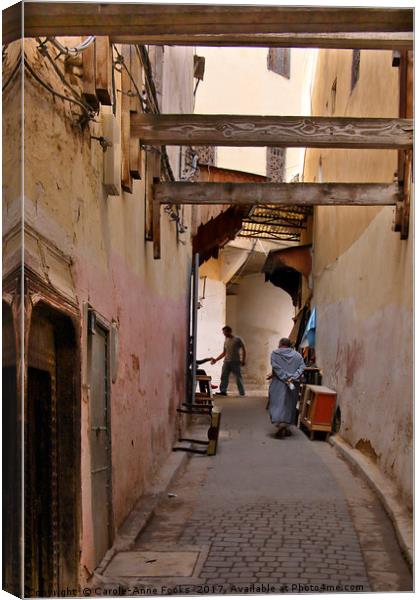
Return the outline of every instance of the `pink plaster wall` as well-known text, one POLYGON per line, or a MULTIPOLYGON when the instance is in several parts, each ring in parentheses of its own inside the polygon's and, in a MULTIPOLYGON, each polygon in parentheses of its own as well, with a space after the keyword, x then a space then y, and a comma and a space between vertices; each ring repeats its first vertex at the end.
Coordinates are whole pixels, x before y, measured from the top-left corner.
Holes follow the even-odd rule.
MULTIPOLYGON (((114 320, 118 322, 118 377, 111 387, 110 405, 111 409, 112 472, 114 526, 116 530, 121 526, 129 511, 146 490, 152 476, 170 451, 175 437, 178 418, 176 409, 185 398, 185 373, 187 318, 187 295, 171 300, 163 289, 158 292, 149 284, 132 272, 116 253, 110 257, 108 277, 103 275, 91 261, 78 257, 74 264, 75 286, 80 300, 82 296, 108 321, 114 320)), ((89 439, 88 434, 90 427, 87 393, 85 393, 82 426, 83 454, 82 473, 84 495, 83 510, 83 549, 82 564, 91 572, 94 567, 92 548, 93 534, 92 530, 89 439)))
MULTIPOLYGON (((153 260, 152 244, 144 240, 145 198, 144 179, 133 183, 133 193, 107 197, 103 187, 103 150, 90 136, 102 134, 101 115, 82 132, 75 127, 72 107, 58 99, 54 100, 33 79, 25 80, 25 222, 37 239, 34 246, 57 248, 57 261, 45 267, 45 277, 56 275, 77 299, 81 313, 86 302, 109 323, 114 322, 118 325, 118 374, 110 395, 112 446, 114 530, 118 530, 136 502, 147 489, 153 476, 170 452, 179 427, 179 416, 175 409, 185 400, 185 388, 188 287, 191 262, 190 221, 186 236, 177 236, 175 224, 161 211, 162 260, 153 260), (59 266, 59 255, 67 257, 67 271, 59 266)), ((89 434, 89 386, 82 384, 81 451, 82 487, 81 576, 84 581, 94 569, 89 434)), ((165 86, 172 109, 192 112, 192 50, 173 48, 165 52, 167 75, 165 86)), ((25 40, 25 52, 45 81, 61 92, 59 79, 36 50, 34 42, 25 40)), ((87 355, 86 342, 82 339, 82 361, 87 355)), ((177 153, 172 158, 176 166, 177 153)))

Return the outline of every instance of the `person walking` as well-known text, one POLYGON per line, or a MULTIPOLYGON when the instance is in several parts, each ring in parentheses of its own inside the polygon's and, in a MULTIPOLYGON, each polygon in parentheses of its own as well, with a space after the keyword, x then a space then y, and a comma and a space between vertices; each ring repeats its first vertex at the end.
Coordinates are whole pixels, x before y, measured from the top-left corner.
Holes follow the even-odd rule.
POLYGON ((266 377, 271 380, 269 390, 269 398, 268 407, 271 421, 277 428, 276 437, 282 438, 286 435, 292 435, 288 426, 294 422, 296 405, 299 391, 299 380, 305 369, 305 364, 301 355, 291 347, 292 345, 288 338, 282 338, 279 343, 279 347, 271 353, 271 359, 272 373, 266 377))
POLYGON ((239 337, 233 335, 232 328, 227 325, 221 329, 225 337, 223 352, 216 358, 212 358, 211 364, 214 364, 224 357, 221 375, 220 391, 215 394, 226 396, 229 380, 230 372, 236 377, 236 379, 239 395, 244 396, 245 392, 244 385, 242 377, 241 366, 245 366, 246 362, 246 349, 243 340, 239 337))

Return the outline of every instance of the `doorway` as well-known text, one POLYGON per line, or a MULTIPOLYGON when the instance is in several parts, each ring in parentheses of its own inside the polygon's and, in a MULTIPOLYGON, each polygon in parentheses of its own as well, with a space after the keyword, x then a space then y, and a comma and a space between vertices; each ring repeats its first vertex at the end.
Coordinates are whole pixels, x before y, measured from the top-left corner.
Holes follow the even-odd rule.
POLYGON ((109 330, 107 326, 93 310, 89 310, 89 355, 90 371, 89 375, 90 389, 90 440, 92 496, 93 535, 95 567, 98 565, 113 542, 111 446, 110 417, 110 399, 109 367, 110 363, 109 342, 109 330))
POLYGON ((21 504, 21 396, 18 392, 16 333, 11 306, 3 301, 2 322, 3 353, 2 378, 2 472, 3 479, 2 492, 2 511, 3 543, 2 560, 3 588, 8 592, 16 596, 22 596, 21 583, 21 521, 22 517, 21 504))
POLYGON ((77 586, 78 580, 80 489, 80 407, 77 365, 80 361, 74 328, 70 318, 41 302, 33 310, 30 324, 26 381, 24 468, 24 519, 25 597, 58 595, 60 589, 77 586))

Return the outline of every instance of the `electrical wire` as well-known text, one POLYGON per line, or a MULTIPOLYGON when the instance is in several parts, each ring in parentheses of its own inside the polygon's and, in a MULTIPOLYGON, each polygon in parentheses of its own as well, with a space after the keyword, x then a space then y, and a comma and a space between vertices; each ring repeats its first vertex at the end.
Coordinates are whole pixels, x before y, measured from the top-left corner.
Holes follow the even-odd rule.
POLYGON ((56 63, 57 58, 61 55, 58 54, 53 61, 53 59, 49 53, 44 43, 41 42, 40 38, 36 38, 37 42, 39 42, 38 50, 41 54, 47 58, 50 63, 64 85, 71 91, 75 98, 82 102, 82 98, 80 94, 69 84, 65 77, 63 72, 59 68, 56 63))
POLYGON ((52 36, 45 39, 49 41, 59 50, 60 54, 59 55, 63 54, 76 56, 81 53, 89 47, 95 40, 95 36, 88 36, 84 41, 77 45, 73 47, 68 47, 61 44, 56 38, 57 37, 52 36))
POLYGON ((6 81, 2 86, 2 91, 4 92, 10 84, 16 75, 20 70, 20 68, 22 65, 22 53, 20 52, 17 60, 10 75, 6 81))
POLYGON ((71 98, 60 93, 55 90, 48 84, 40 78, 37 74, 32 68, 25 55, 24 64, 26 68, 35 80, 52 94, 64 100, 77 105, 83 110, 88 119, 94 119, 95 112, 84 104, 78 100, 71 98))
POLYGON ((115 45, 113 45, 113 48, 117 54, 118 59, 117 64, 121 64, 124 68, 128 75, 135 89, 137 95, 140 101, 142 108, 143 111, 146 112, 145 110, 146 106, 145 107, 145 102, 139 89, 132 74, 128 68, 125 62, 124 58, 120 53, 115 45))

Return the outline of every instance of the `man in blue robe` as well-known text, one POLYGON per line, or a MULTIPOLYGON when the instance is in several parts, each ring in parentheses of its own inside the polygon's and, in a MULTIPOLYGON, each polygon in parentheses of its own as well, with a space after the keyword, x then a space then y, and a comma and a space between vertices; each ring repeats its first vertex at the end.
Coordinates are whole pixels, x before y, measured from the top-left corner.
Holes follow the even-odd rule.
POLYGON ((279 347, 271 353, 271 359, 272 373, 267 377, 271 380, 269 390, 269 403, 268 405, 271 421, 277 428, 276 437, 282 438, 286 435, 292 435, 288 426, 294 422, 295 412, 299 389, 299 380, 305 369, 305 364, 301 355, 296 351, 292 349, 290 340, 287 338, 282 338, 279 343, 279 347))

